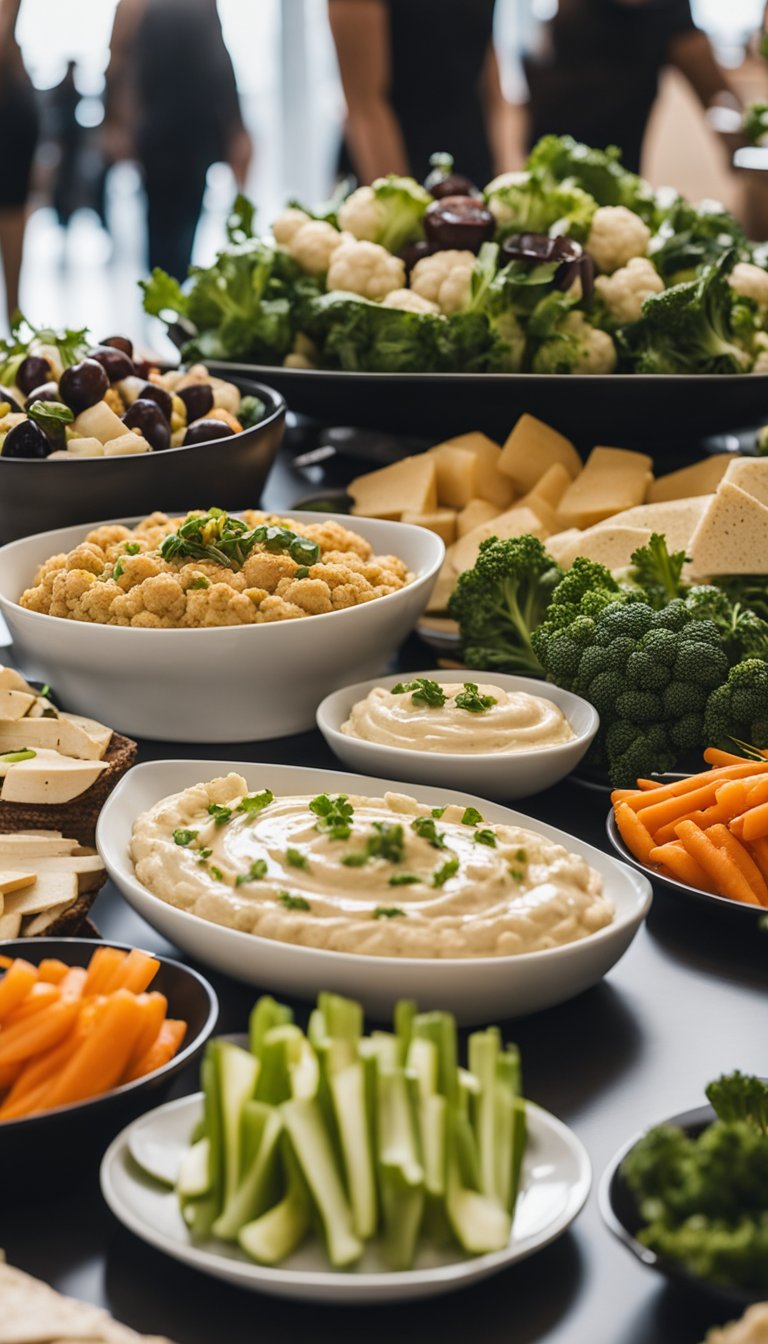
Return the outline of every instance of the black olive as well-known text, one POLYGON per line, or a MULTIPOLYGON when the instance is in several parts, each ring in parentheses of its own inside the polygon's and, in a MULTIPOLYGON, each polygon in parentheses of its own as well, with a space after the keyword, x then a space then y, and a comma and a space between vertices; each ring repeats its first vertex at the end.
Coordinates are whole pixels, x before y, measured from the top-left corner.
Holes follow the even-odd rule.
POLYGON ((141 359, 134 359, 134 371, 137 376, 145 380, 148 380, 150 373, 158 371, 156 362, 143 358, 141 359))
POLYGON ((453 157, 444 153, 433 154, 430 160, 432 168, 424 182, 425 189, 430 192, 435 199, 441 199, 452 195, 479 197, 481 194, 475 184, 467 176, 453 172, 453 157))
POLYGON ((38 459, 47 457, 54 449, 54 445, 50 443, 43 431, 30 419, 26 419, 10 428, 2 444, 2 456, 17 458, 38 459))
POLYGON ((233 435, 235 431, 225 422, 211 418, 206 418, 195 421, 189 425, 184 438, 183 445, 187 446, 225 438, 233 435))
POLYGON ((47 381, 52 377, 53 369, 49 360, 43 356, 31 354, 26 357, 20 365, 16 374, 16 384, 26 396, 36 387, 47 381))
POLYGON ((0 402, 8 404, 11 412, 20 413, 22 409, 14 392, 11 392, 7 387, 0 385, 0 402))
MULTIPOLYGON (((25 402, 25 409, 27 409, 36 401, 60 402, 61 398, 58 386, 55 382, 49 381, 32 390, 25 402)), ((0 400, 4 399, 0 393, 0 400)))
POLYGON ((111 336, 101 341, 100 345, 114 348, 120 350, 124 353, 132 360, 133 358, 133 344, 131 340, 123 336, 111 336))
POLYGON ((140 391, 139 398, 143 400, 147 400, 155 402, 168 422, 170 423, 172 412, 172 398, 170 393, 163 387, 151 382, 147 382, 140 391))
POLYGON ((87 357, 99 363, 104 369, 110 382, 114 383, 134 374, 134 367, 132 359, 122 350, 112 347, 105 346, 103 347, 94 347, 87 352, 87 357))
POLYGON ((401 250, 400 255, 405 264, 408 275, 419 260, 425 257, 433 254, 437 249, 424 240, 407 244, 401 250))
POLYGON ((546 234, 524 233, 509 236, 502 245, 502 253, 506 259, 517 260, 529 260, 538 262, 575 260, 581 257, 582 249, 580 244, 565 236, 550 237, 546 234))
POLYGON ((427 241, 441 249, 456 248, 477 252, 485 241, 492 239, 495 231, 495 221, 493 215, 481 201, 469 196, 452 196, 436 201, 426 209, 423 222, 427 241))
POLYGON ((160 451, 169 448, 171 443, 171 433, 169 424, 156 402, 145 398, 139 398, 130 405, 122 418, 127 428, 137 429, 155 451, 160 451))
POLYGON ((213 408, 214 400, 212 386, 207 383, 196 383, 179 390, 177 394, 185 405, 187 414, 187 422, 190 423, 203 417, 213 408))
POLYGON ((109 387, 109 380, 106 372, 100 363, 93 359, 87 358, 64 370, 60 379, 59 390, 61 399, 76 415, 102 400, 109 387))

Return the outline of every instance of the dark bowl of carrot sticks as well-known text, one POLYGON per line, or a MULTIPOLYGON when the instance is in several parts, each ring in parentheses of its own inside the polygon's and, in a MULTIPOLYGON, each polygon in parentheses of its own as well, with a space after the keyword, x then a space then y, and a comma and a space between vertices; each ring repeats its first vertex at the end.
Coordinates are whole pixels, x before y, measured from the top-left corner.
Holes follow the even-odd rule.
POLYGON ((214 990, 198 972, 173 960, 124 945, 84 939, 35 938, 0 943, 0 1162, 4 1188, 15 1169, 29 1185, 30 1176, 63 1163, 75 1170, 80 1156, 94 1158, 125 1123, 158 1102, 176 1076, 198 1057, 217 1023, 218 1003, 214 990))
POLYGON ((687 776, 637 780, 637 788, 614 790, 611 796, 613 806, 607 821, 608 838, 619 856, 640 869, 655 882, 689 896, 725 905, 747 917, 764 914, 768 908, 768 758, 749 759, 710 747, 703 753, 709 769, 687 776))

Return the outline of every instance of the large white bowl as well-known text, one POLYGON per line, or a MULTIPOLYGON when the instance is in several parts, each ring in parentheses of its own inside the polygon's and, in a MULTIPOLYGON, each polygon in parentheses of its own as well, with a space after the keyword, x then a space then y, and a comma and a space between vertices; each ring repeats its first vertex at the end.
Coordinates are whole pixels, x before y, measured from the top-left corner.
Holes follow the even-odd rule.
POLYGON ((317 711, 317 725, 334 753, 350 768, 374 774, 396 774, 404 780, 441 786, 463 786, 487 797, 502 800, 531 796, 557 783, 575 769, 587 751, 599 727, 599 717, 593 706, 574 693, 532 678, 477 671, 432 669, 420 672, 379 677, 337 690, 323 700, 317 711), (451 684, 470 680, 494 684, 509 692, 524 692, 550 700, 560 708, 576 734, 572 740, 517 752, 455 754, 376 744, 340 731, 355 703, 364 699, 374 687, 391 688, 401 680, 423 677, 451 684))
POLYGON ((99 819, 96 841, 111 878, 134 909, 167 938, 200 962, 268 991, 314 1001, 320 990, 330 990, 358 999, 372 1016, 389 1017, 398 998, 414 997, 423 1009, 451 1009, 460 1022, 469 1024, 527 1014, 568 999, 598 982, 625 952, 651 904, 651 882, 632 869, 575 837, 494 803, 456 791, 323 770, 247 762, 192 760, 169 760, 142 764, 128 772, 108 799, 99 819), (162 901, 137 880, 128 850, 135 818, 166 796, 232 771, 243 774, 251 791, 269 788, 279 796, 338 792, 379 797, 387 790, 407 792, 424 804, 476 805, 488 821, 527 827, 579 854, 599 872, 616 911, 613 923, 588 937, 558 948, 506 957, 438 959, 375 956, 317 949, 264 938, 212 923, 162 901))
MULTIPOLYGON (((104 721, 129 735, 173 741, 226 743, 269 739, 312 728, 319 700, 352 674, 363 678, 385 668, 394 650, 411 631, 426 605, 444 555, 443 541, 424 528, 396 523, 296 511, 291 516, 303 523, 317 523, 327 518, 352 528, 371 543, 376 553, 401 556, 416 578, 402 590, 349 609, 303 618, 249 626, 173 630, 109 626, 68 620, 26 610, 17 603, 21 592, 32 584, 37 567, 52 555, 74 548, 95 524, 59 529, 18 540, 0 549, 0 607, 11 633, 16 661, 28 675, 50 682, 66 708, 104 721)), ((131 526, 137 519, 121 520, 131 526)))

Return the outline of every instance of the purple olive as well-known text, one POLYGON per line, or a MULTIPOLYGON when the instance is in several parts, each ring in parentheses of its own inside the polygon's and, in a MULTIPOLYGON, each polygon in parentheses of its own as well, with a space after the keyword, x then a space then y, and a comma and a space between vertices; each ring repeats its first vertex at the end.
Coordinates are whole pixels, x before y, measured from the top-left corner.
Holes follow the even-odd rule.
POLYGON ((109 387, 109 380, 106 372, 100 363, 93 359, 86 358, 64 370, 59 383, 60 399, 73 410, 76 415, 102 400, 109 387))
POLYGON ((431 170, 424 182, 425 189, 430 192, 435 199, 441 199, 452 195, 479 197, 481 194, 473 182, 467 177, 453 171, 453 157, 446 153, 437 153, 432 155, 430 160, 431 170))
POLYGON ((558 263, 553 279, 554 287, 566 291, 577 279, 581 280, 583 297, 587 299, 592 295, 594 284, 594 262, 577 241, 564 236, 551 237, 543 234, 521 234, 508 237, 502 245, 503 260, 524 261, 536 264, 551 262, 558 263))
POLYGON ((39 427, 30 418, 11 427, 2 443, 2 456, 17 458, 36 459, 45 458, 54 450, 54 446, 39 427))
POLYGON ((207 383, 194 383, 178 391, 178 395, 185 405, 188 425, 207 415, 214 405, 213 391, 211 385, 207 383))
POLYGON ((132 359, 123 351, 113 347, 94 347, 87 352, 87 358, 97 361, 104 369, 111 384, 135 373, 132 359))
POLYGON ((22 409, 14 392, 12 392, 6 387, 0 384, 0 402, 8 404, 12 413, 20 413, 22 409))
POLYGON ((159 372, 156 363, 143 357, 142 359, 134 359, 134 370, 135 374, 145 380, 149 380, 149 375, 153 372, 159 372))
POLYGON ((155 451, 163 451, 171 446, 171 432, 169 424, 156 402, 145 398, 139 398, 130 405, 122 418, 127 428, 138 430, 155 451))
POLYGON ((172 412, 172 398, 170 393, 163 387, 152 382, 146 382, 139 393, 139 399, 153 401, 158 406, 166 420, 170 423, 172 412))
POLYGON ((112 336, 104 339, 100 343, 101 346, 112 347, 125 353, 132 361, 133 357, 133 344, 131 340, 123 336, 112 336))
POLYGON ((423 241, 418 241, 405 245, 401 250, 400 255, 405 264, 408 275, 419 260, 425 257, 433 254, 437 249, 427 242, 423 241))
POLYGON ((189 425, 184 438, 183 445, 188 446, 225 438, 233 435, 234 431, 229 425, 222 421, 211 418, 205 418, 195 421, 189 425))
POLYGON ((19 389, 27 396, 33 389, 49 380, 53 373, 52 365, 46 357, 32 354, 27 356, 19 366, 16 376, 16 383, 19 389))
POLYGON ((26 410, 36 401, 60 402, 61 398, 58 386, 55 382, 49 381, 32 390, 26 399, 25 406, 26 410))
POLYGON ((425 234, 428 242, 441 249, 456 248, 477 252, 485 241, 492 239, 495 231, 495 221, 493 215, 481 201, 469 196, 449 196, 435 202, 427 208, 423 220, 425 234))

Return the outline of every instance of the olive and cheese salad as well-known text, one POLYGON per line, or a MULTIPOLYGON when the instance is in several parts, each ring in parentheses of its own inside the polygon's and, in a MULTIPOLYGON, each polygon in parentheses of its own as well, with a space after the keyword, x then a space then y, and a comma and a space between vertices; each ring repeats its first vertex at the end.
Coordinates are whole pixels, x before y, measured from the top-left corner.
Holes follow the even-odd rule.
POLYGON ((10 341, 0 344, 0 455, 7 458, 68 460, 141 454, 228 438, 258 423, 266 413, 264 403, 254 396, 243 396, 234 384, 210 375, 204 365, 164 372, 151 362, 135 356, 131 340, 114 335, 95 345, 89 344, 85 332, 35 331, 22 319, 16 324, 10 341))

